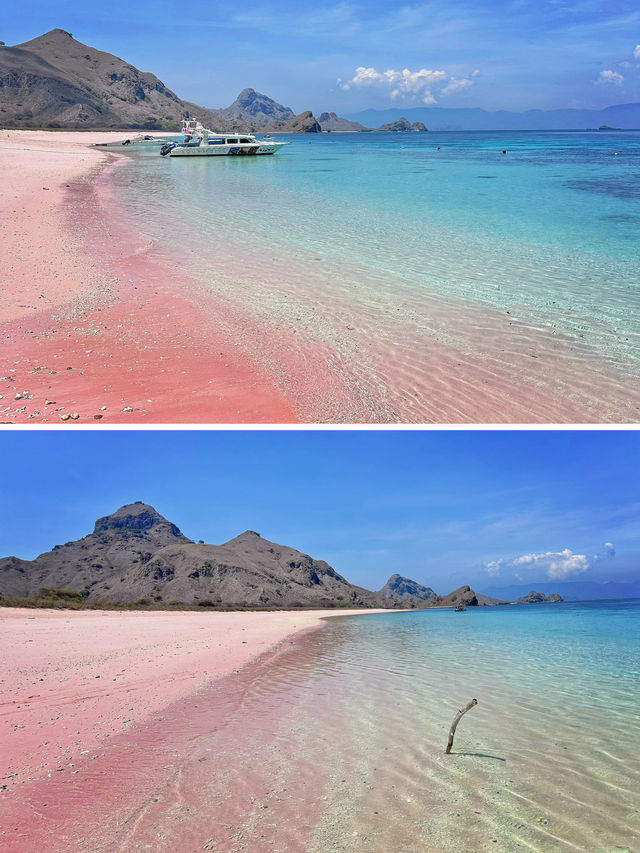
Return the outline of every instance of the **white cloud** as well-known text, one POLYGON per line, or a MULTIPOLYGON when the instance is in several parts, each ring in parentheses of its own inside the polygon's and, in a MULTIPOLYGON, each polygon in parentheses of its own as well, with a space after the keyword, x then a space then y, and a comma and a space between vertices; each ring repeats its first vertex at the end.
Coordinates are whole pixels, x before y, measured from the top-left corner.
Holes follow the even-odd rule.
POLYGON ((635 46, 633 53, 634 58, 638 61, 640 61, 640 44, 639 44, 635 46))
POLYGON ((491 561, 486 563, 485 566, 487 573, 492 577, 499 575, 501 566, 503 561, 501 559, 496 561, 491 561))
POLYGON ((604 543, 604 545, 605 553, 610 557, 614 557, 615 555, 615 547, 613 543, 608 541, 604 543))
MULTIPOLYGON (((356 70, 354 76, 345 82, 338 82, 342 89, 347 90, 355 86, 369 86, 388 87, 392 98, 396 99, 400 97, 418 97, 426 104, 436 103, 434 92, 439 96, 446 96, 472 85, 473 81, 467 78, 454 78, 442 70, 421 69, 414 71, 407 69, 400 70, 390 69, 383 71, 378 71, 373 67, 360 66, 356 70)), ((475 70, 471 76, 477 76, 480 72, 475 70)))
POLYGON ((576 554, 570 549, 566 548, 561 551, 525 554, 514 559, 512 564, 540 568, 544 568, 548 577, 556 580, 565 578, 571 575, 579 574, 589 569, 589 558, 583 554, 576 554))
POLYGON ((551 579, 563 579, 571 575, 579 574, 585 571, 589 568, 589 563, 586 555, 572 554, 569 551, 569 555, 557 560, 551 562, 547 570, 547 576, 551 579))
POLYGON ((473 81, 469 79, 461 78, 463 79, 457 79, 452 77, 445 87, 442 90, 442 95, 445 96, 468 87, 472 85, 473 81))
POLYGON ((624 80, 624 76, 613 70, 602 70, 597 78, 596 83, 603 84, 608 84, 621 85, 624 80))

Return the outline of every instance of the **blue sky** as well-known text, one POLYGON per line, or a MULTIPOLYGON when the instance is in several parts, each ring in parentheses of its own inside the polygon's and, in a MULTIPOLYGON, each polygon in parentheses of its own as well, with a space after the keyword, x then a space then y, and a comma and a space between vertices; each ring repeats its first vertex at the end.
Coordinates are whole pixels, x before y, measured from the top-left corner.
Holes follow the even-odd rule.
POLYGON ((1 37, 7 44, 19 43, 57 26, 71 31, 77 39, 117 55, 157 75, 183 98, 208 106, 227 106, 242 88, 251 86, 298 110, 351 112, 370 107, 441 105, 520 110, 532 108, 597 107, 640 100, 640 7, 637 0, 458 0, 390 4, 379 0, 338 0, 320 4, 302 0, 249 0, 243 3, 219 4, 195 0, 183 5, 167 0, 97 3, 82 0, 32 0, 27 5, 5 4, 1 37))
POLYGON ((621 431, 221 431, 62 431, 4 432, 1 437, 4 488, 0 492, 0 553, 29 559, 57 544, 90 533, 95 519, 137 499, 151 504, 192 538, 219 544, 250 528, 272 541, 290 545, 330 563, 351 582, 378 589, 396 571, 445 592, 465 582, 479 588, 551 580, 634 580, 640 578, 640 433, 621 431))

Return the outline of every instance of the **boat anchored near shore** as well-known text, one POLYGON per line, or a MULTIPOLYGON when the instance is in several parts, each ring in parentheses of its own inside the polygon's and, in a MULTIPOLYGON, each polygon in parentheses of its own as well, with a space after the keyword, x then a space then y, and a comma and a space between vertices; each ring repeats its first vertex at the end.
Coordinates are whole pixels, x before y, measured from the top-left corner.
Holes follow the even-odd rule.
POLYGON ((160 151, 161 156, 246 156, 276 154, 280 148, 290 143, 275 141, 270 135, 260 139, 252 134, 218 133, 205 129, 197 119, 191 119, 182 121, 181 132, 184 136, 184 142, 169 142, 163 145, 160 151))

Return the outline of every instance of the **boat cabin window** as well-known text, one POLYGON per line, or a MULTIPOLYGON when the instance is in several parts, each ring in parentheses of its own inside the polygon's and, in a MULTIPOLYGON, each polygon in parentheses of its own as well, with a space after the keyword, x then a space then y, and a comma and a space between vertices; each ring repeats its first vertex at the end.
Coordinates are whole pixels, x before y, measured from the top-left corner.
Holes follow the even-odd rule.
POLYGON ((242 138, 238 141, 240 141, 240 143, 248 143, 250 144, 252 140, 251 140, 247 138, 242 138))
POLYGON ((225 140, 221 138, 209 138, 209 144, 212 145, 220 145, 224 144, 225 140))

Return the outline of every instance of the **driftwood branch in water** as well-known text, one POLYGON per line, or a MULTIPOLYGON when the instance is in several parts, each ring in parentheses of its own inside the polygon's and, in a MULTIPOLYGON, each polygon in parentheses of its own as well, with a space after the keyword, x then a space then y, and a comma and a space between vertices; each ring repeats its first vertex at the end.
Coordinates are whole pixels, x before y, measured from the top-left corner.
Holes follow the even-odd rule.
POLYGON ((450 727, 448 741, 446 749, 446 754, 450 754, 453 743, 455 732, 458 724, 463 715, 466 713, 477 704, 477 699, 474 698, 463 708, 458 711, 450 727))

